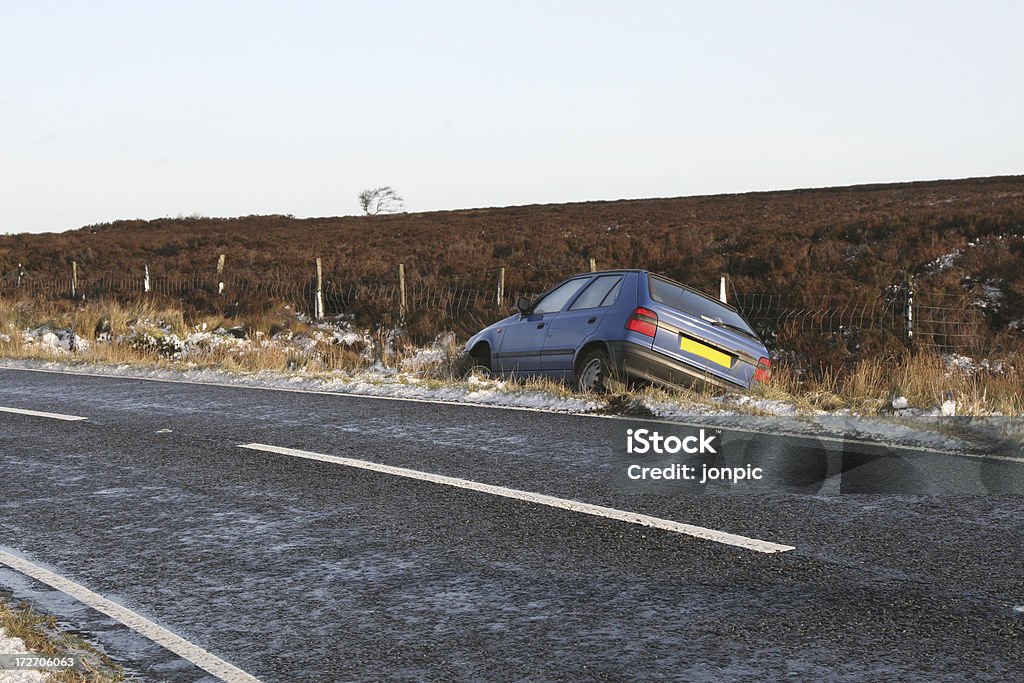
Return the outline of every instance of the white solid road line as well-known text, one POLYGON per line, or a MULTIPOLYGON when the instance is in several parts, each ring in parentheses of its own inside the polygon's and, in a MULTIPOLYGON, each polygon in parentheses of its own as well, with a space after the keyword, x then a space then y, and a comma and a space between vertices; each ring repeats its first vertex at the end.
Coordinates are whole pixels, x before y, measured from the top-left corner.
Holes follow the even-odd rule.
POLYGON ((794 546, 784 545, 651 516, 552 496, 404 468, 355 459, 258 443, 238 444, 242 448, 280 454, 341 465, 480 492, 556 508, 660 529, 764 553, 773 553, 794 550, 794 546))
POLYGON ((25 559, 0 550, 0 563, 73 597, 80 602, 116 620, 147 638, 227 683, 261 683, 255 677, 134 612, 93 592, 79 584, 32 563, 25 559))
POLYGON ((89 418, 78 416, 66 415, 62 414, 7 407, 0 406, 0 412, 12 413, 16 414, 54 419, 68 421, 79 421, 86 420, 89 418))

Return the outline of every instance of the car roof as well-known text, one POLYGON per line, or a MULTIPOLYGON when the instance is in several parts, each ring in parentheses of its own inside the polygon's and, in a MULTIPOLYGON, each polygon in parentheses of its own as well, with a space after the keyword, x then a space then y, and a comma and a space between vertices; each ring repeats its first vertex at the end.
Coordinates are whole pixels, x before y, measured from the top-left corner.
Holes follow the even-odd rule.
POLYGON ((689 285, 679 282, 668 277, 645 269, 633 269, 626 268, 622 269, 611 269, 592 272, 586 272, 571 276, 569 279, 576 277, 607 274, 628 273, 638 273, 653 276, 689 291, 715 303, 737 312, 736 307, 728 303, 720 301, 718 298, 696 289, 689 285))

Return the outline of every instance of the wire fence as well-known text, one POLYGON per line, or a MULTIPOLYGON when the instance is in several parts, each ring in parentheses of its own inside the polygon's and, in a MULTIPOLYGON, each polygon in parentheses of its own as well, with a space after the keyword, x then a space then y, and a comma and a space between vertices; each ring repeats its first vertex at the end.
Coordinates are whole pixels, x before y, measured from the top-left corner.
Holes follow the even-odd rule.
POLYGON ((978 351, 985 337, 986 323, 984 314, 969 297, 950 295, 940 292, 916 291, 909 288, 899 288, 894 291, 875 293, 864 291, 831 296, 811 297, 789 294, 759 293, 735 293, 731 302, 766 340, 830 337, 854 346, 871 341, 902 340, 905 344, 947 353, 972 353, 978 351))
MULTIPOLYGON (((438 285, 401 277, 388 281, 346 281, 341 275, 329 272, 303 277, 284 272, 265 272, 258 276, 205 273, 187 274, 150 274, 148 270, 141 273, 104 274, 50 279, 33 278, 20 271, 0 278, 0 297, 8 299, 77 300, 171 300, 188 310, 229 316, 272 309, 284 305, 315 318, 354 314, 365 323, 389 324, 419 320, 468 332, 512 311, 519 296, 531 298, 540 292, 519 288, 504 288, 504 278, 490 289, 471 285, 484 279, 456 275, 446 279, 455 285, 438 285)), ((985 312, 969 296, 916 290, 907 284, 881 292, 867 290, 812 297, 794 293, 730 292, 728 299, 771 346, 810 349, 825 342, 852 350, 898 342, 944 352, 969 353, 977 351, 986 327, 985 312)))

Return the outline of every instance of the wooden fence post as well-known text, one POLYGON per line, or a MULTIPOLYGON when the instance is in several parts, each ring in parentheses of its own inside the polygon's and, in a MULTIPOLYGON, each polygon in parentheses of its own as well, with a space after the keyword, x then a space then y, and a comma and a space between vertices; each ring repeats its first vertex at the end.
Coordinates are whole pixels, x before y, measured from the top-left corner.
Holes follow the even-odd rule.
POLYGON ((220 253, 217 266, 218 288, 218 294, 223 296, 224 290, 224 283, 222 278, 225 264, 226 255, 220 253))
POLYGON ((913 310, 914 292, 912 282, 908 279, 905 284, 906 292, 905 312, 906 326, 906 339, 908 344, 913 344, 914 338, 913 310))
POLYGON ((316 320, 322 319, 324 313, 323 308, 322 277, 322 260, 319 256, 316 260, 316 288, 314 306, 314 316, 316 320))
POLYGON ((590 272, 596 272, 597 270, 596 263, 596 259, 594 258, 590 258, 589 261, 590 272))
POLYGON ((727 275, 722 274, 720 281, 720 285, 719 298, 722 303, 727 303, 726 280, 727 275))
POLYGON ((72 298, 76 298, 77 286, 77 262, 73 260, 72 265, 72 271, 71 294, 72 298))
POLYGON ((144 292, 146 293, 150 292, 150 277, 148 265, 149 264, 145 264, 144 269, 144 278, 143 282, 144 292))
POLYGON ((407 302, 406 297, 406 290, 405 271, 404 264, 400 263, 398 272, 399 276, 400 304, 399 310, 400 316, 400 320, 404 320, 406 316, 406 306, 407 302))
POLYGON ((499 308, 503 305, 505 282, 505 268, 502 266, 499 270, 498 286, 497 291, 497 304, 499 308))

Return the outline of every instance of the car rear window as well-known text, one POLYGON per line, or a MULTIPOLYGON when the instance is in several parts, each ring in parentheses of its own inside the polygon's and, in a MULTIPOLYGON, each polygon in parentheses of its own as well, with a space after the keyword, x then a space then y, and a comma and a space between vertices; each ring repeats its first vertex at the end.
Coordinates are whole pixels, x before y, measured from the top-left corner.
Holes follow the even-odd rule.
POLYGON ((713 321, 720 321, 756 339, 757 336, 743 318, 736 312, 719 304, 713 300, 675 284, 652 275, 649 279, 650 296, 653 300, 694 316, 702 316, 713 321))
POLYGON ((608 275, 598 277, 587 287, 571 306, 569 310, 576 310, 611 306, 616 299, 622 279, 622 275, 608 275))

